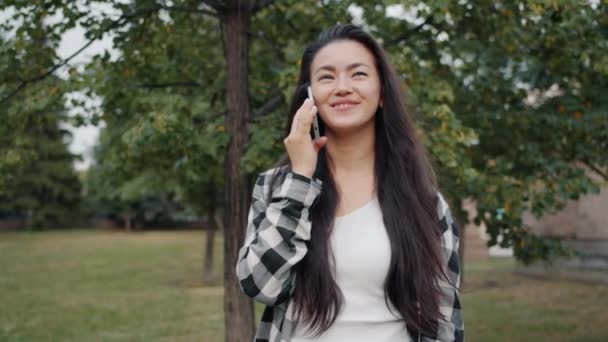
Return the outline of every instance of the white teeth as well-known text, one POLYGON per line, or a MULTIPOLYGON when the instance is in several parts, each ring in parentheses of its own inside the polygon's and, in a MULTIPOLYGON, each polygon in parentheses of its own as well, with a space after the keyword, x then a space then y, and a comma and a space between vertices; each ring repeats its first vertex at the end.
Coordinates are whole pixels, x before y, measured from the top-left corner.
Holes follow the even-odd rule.
POLYGON ((346 103, 344 104, 339 104, 334 106, 335 108, 340 109, 346 109, 351 107, 355 105, 353 104, 346 103))

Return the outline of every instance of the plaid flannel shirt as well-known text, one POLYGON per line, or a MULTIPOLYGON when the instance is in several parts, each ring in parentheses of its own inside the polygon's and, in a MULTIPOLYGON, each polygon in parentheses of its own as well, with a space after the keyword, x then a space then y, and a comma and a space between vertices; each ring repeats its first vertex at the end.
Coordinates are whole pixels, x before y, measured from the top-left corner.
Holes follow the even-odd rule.
MULTIPOLYGON (((311 222, 309 216, 309 209, 321 192, 322 183, 319 179, 311 178, 288 171, 283 182, 271 189, 269 184, 274 168, 259 175, 253 190, 251 206, 249 212, 245 241, 239 252, 236 270, 242 292, 254 299, 266 305, 255 338, 255 342, 288 342, 293 332, 294 324, 291 299, 295 289, 295 279, 297 275, 293 268, 305 255, 307 251, 306 243, 311 237, 311 222), (270 200, 266 199, 271 190, 270 200)), ((459 241, 458 230, 452 218, 447 203, 439 193, 439 198, 437 210, 443 232, 442 243, 443 260, 446 273, 456 288, 444 280, 438 280, 443 293, 440 305, 440 311, 447 320, 439 320, 435 336, 425 336, 413 331, 408 331, 413 341, 435 342, 442 341, 464 341, 464 328, 458 288, 460 280, 459 258, 457 253, 459 241)))

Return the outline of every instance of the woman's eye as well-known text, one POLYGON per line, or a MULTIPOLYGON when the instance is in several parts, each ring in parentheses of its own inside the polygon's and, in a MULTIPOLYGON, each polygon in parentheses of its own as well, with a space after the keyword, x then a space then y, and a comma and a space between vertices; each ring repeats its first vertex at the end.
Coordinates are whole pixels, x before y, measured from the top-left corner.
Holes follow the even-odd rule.
POLYGON ((363 72, 359 71, 360 72, 356 72, 352 75, 356 77, 363 76, 367 76, 367 74, 363 72))
POLYGON ((319 80, 330 79, 332 79, 332 76, 330 75, 321 75, 319 78, 319 80))

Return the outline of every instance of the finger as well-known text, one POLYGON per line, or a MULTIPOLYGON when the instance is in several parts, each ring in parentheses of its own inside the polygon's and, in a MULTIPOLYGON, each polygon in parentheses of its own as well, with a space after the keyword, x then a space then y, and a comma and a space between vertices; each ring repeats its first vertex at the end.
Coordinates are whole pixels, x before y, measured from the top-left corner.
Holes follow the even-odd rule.
POLYGON ((304 110, 300 115, 299 119, 298 124, 296 127, 296 134, 301 135, 309 135, 312 125, 313 118, 316 113, 316 107, 312 107, 312 109, 308 111, 304 110))
POLYGON ((314 142, 313 142, 315 150, 318 151, 324 147, 326 145, 327 141, 327 137, 324 136, 314 140, 314 142))
POLYGON ((300 118, 306 107, 309 101, 307 98, 302 105, 298 109, 294 115, 291 126, 290 134, 296 134, 298 125, 299 125, 300 118))
POLYGON ((308 135, 310 131, 312 125, 312 121, 314 116, 317 112, 316 106, 312 106, 311 108, 306 108, 309 106, 305 106, 299 110, 294 117, 294 121, 292 124, 292 133, 297 136, 301 136, 308 135))

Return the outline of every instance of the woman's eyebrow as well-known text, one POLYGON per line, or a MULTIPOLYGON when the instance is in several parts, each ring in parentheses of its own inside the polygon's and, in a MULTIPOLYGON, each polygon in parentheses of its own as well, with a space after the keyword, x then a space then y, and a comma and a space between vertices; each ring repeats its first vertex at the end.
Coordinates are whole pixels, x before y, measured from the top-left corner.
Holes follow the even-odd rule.
MULTIPOLYGON (((319 72, 320 71, 326 70, 327 71, 335 72, 336 68, 334 66, 328 65, 325 65, 321 66, 314 72, 315 74, 319 72)), ((365 67, 370 68, 370 66, 364 63, 360 63, 356 62, 357 63, 353 63, 347 66, 346 70, 351 70, 361 66, 365 67)))

